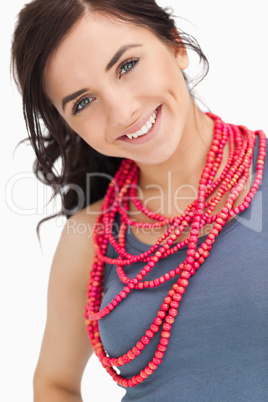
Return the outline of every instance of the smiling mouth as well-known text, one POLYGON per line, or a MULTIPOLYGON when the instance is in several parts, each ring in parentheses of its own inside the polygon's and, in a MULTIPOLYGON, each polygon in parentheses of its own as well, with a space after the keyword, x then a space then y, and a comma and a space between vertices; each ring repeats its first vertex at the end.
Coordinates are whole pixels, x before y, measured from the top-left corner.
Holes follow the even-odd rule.
POLYGON ((157 110, 155 110, 148 120, 141 128, 141 129, 136 132, 129 134, 126 135, 126 137, 130 139, 137 138, 143 136, 147 134, 151 131, 155 123, 157 115, 157 110))

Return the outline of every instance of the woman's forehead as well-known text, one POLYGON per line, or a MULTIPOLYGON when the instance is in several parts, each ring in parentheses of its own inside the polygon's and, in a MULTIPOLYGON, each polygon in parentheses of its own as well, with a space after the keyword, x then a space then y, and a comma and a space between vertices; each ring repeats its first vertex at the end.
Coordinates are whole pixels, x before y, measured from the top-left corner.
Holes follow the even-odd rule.
POLYGON ((99 45, 99 39, 106 39, 107 42, 118 36, 119 38, 129 34, 143 35, 145 30, 152 34, 152 31, 145 25, 135 24, 134 22, 126 21, 112 16, 94 13, 85 13, 77 22, 63 41, 72 35, 77 36, 86 34, 88 39, 94 41, 98 40, 97 44, 99 45))
POLYGON ((50 56, 47 65, 63 64, 67 61, 72 64, 72 61, 76 61, 76 58, 81 56, 84 52, 91 55, 91 59, 96 63, 100 60, 107 59, 123 46, 134 44, 146 44, 150 45, 154 42, 159 42, 157 36, 148 28, 129 22, 116 19, 112 17, 108 18, 107 16, 86 14, 81 18, 65 38, 50 56))

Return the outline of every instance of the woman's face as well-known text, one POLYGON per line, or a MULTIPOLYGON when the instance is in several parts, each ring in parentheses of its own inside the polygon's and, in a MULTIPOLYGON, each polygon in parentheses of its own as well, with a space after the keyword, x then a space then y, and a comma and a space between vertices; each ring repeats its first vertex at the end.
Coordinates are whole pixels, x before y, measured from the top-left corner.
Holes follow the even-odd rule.
POLYGON ((71 128, 91 146, 98 151, 106 155, 133 159, 137 162, 155 164, 163 162, 171 156, 180 143, 188 119, 190 96, 181 70, 187 67, 188 59, 185 49, 175 50, 161 41, 148 29, 136 25, 90 14, 83 17, 48 60, 45 71, 45 90, 55 107, 71 128))

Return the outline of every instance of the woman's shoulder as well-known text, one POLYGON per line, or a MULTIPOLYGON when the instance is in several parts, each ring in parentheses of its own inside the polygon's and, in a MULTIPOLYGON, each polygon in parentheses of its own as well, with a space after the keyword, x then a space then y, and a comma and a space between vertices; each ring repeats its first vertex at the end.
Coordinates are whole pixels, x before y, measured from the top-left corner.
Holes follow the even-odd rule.
POLYGON ((93 241, 93 233, 94 227, 96 223, 97 218, 100 212, 103 201, 102 199, 97 201, 81 210, 77 213, 73 215, 68 219, 62 232, 61 240, 65 242, 71 246, 73 243, 73 246, 81 248, 86 244, 88 247, 93 241))
POLYGON ((68 270, 70 274, 75 271, 77 273, 79 269, 83 277, 83 272, 87 276, 94 257, 93 232, 97 217, 100 211, 103 200, 99 200, 70 217, 67 221, 64 227, 54 256, 53 265, 55 267, 64 267, 64 271, 68 270))
POLYGON ((97 218, 100 212, 103 201, 103 199, 100 199, 81 210, 77 213, 71 216, 67 221, 63 232, 66 231, 74 236, 78 235, 80 237, 86 237, 90 235, 90 238, 97 218))

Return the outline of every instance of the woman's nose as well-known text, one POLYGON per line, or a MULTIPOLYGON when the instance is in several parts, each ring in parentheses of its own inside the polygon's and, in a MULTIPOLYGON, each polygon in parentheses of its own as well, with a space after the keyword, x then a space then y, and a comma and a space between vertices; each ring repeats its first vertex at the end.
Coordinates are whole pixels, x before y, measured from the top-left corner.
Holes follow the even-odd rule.
POLYGON ((139 109, 139 102, 137 98, 131 93, 127 91, 123 90, 114 91, 108 96, 105 101, 109 123, 111 126, 116 127, 124 128, 131 124, 135 120, 138 115, 139 109))

